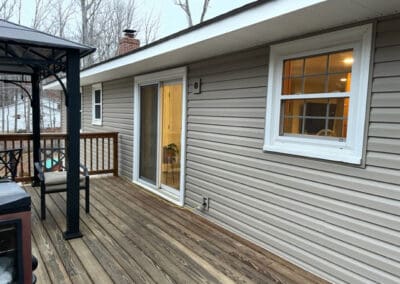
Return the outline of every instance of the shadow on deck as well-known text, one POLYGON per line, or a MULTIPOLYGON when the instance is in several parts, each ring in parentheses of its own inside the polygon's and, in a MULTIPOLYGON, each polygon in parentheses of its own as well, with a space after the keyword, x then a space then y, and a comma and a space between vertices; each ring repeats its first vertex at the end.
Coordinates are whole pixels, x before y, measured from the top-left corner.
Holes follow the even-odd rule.
POLYGON ((322 283, 324 282, 307 272, 213 224, 187 210, 176 207, 132 184, 120 178, 108 176, 91 179, 91 214, 85 214, 83 208, 85 199, 81 198, 81 230, 84 238, 66 241, 62 237, 62 232, 65 228, 65 194, 55 194, 47 195, 47 219, 41 223, 39 216, 39 189, 26 186, 27 191, 31 194, 33 203, 32 214, 32 252, 39 260, 39 267, 35 272, 39 283, 198 283, 322 283))

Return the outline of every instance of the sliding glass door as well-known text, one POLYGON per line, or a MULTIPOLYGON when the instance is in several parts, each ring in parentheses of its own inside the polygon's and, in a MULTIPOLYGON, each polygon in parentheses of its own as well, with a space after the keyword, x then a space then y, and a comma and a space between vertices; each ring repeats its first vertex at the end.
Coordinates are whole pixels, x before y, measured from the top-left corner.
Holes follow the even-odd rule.
POLYGON ((157 185, 157 168, 158 138, 157 134, 158 130, 158 83, 153 85, 142 86, 140 89, 140 110, 140 157, 139 178, 154 185, 157 185))
POLYGON ((149 185, 153 185, 155 189, 174 195, 179 196, 181 177, 181 171, 182 107, 183 91, 182 86, 182 82, 170 81, 150 85, 140 86, 139 91, 140 118, 139 159, 139 180, 149 185))
POLYGON ((161 180, 161 185, 179 191, 180 185, 180 164, 181 142, 182 114, 182 83, 163 83, 161 90, 161 97, 162 103, 161 112, 161 145, 162 149, 161 180))

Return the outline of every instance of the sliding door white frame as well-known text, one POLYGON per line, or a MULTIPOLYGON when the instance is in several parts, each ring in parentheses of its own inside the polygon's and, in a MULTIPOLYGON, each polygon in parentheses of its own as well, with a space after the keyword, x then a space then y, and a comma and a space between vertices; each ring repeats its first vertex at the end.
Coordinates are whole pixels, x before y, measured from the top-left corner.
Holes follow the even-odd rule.
MULTIPOLYGON (((133 165, 133 182, 166 199, 180 206, 184 206, 185 182, 186 156, 186 127, 187 123, 186 121, 187 113, 186 115, 187 103, 187 67, 181 67, 168 70, 137 76, 134 79, 134 128, 133 132, 134 134, 133 157, 134 164, 133 165), (180 174, 180 188, 179 193, 175 196, 169 192, 166 192, 158 188, 158 181, 156 186, 153 186, 140 180, 139 176, 140 150, 140 86, 155 84, 161 85, 159 84, 164 81, 177 81, 182 82, 182 110, 181 143, 181 150, 180 163, 181 167, 180 174)), ((158 160, 160 157, 160 149, 157 154, 158 160)), ((160 126, 158 126, 158 135, 160 132, 160 126)), ((159 170, 157 167, 157 176, 159 170)))

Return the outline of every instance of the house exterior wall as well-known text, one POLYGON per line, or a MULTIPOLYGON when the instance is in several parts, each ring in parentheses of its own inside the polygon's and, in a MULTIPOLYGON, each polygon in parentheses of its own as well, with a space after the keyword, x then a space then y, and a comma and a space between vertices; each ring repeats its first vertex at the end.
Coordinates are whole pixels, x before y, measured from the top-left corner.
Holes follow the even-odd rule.
MULTIPOLYGON (((263 152, 269 47, 265 46, 217 57, 188 65, 188 84, 186 179, 185 205, 194 209, 201 204, 202 196, 211 198, 209 212, 194 211, 240 235, 322 277, 335 282, 367 283, 371 281, 390 283, 400 283, 400 17, 378 22, 376 27, 371 85, 367 115, 367 134, 364 161, 363 165, 359 166, 267 152, 263 152), (200 77, 202 82, 202 94, 192 94, 193 82, 200 77)), ((133 156, 133 77, 103 82, 103 122, 101 126, 92 125, 92 86, 83 86, 82 131, 118 131, 120 135, 120 175, 132 180, 133 156)))
POLYGON ((203 196, 211 199, 209 212, 200 213, 210 219, 318 275, 335 282, 367 283, 371 281, 390 283, 400 283, 400 65, 400 19, 392 19, 377 23, 371 98, 369 108, 365 165, 357 166, 267 152, 263 152, 264 126, 268 61, 268 46, 202 61, 188 66, 189 89, 185 205, 195 208, 201 204, 203 196), (199 78, 202 82, 202 92, 198 95, 192 93, 193 81, 199 78))
MULTIPOLYGON (((133 78, 131 77, 105 82, 102 83, 103 115, 102 125, 92 125, 92 86, 83 86, 82 127, 82 131, 85 132, 119 132, 119 174, 122 176, 132 180, 133 166, 133 82, 133 78)), ((107 152, 107 146, 105 150, 107 152)))

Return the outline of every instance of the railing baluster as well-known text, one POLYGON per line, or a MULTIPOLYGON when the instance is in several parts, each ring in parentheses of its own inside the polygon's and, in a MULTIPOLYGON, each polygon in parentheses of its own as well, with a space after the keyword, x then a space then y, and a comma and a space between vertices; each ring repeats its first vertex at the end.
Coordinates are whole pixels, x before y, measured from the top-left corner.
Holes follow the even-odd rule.
POLYGON ((92 136, 90 139, 90 170, 93 171, 93 145, 92 141, 93 143, 92 136))
POLYGON ((52 139, 50 140, 51 150, 51 168, 53 168, 54 164, 54 140, 52 139))
POLYGON ((29 149, 31 149, 30 145, 31 141, 30 138, 27 142, 27 146, 28 160, 28 173, 29 177, 32 176, 31 165, 31 150, 29 149))
POLYGON ((102 160, 102 170, 106 170, 104 168, 104 137, 102 137, 102 158, 101 156, 102 160))
POLYGON ((99 170, 99 160, 98 162, 99 158, 98 160, 99 156, 99 152, 98 141, 98 137, 96 137, 96 170, 99 170))
POLYGON ((23 141, 21 138, 19 141, 20 146, 19 146, 22 150, 20 160, 20 171, 21 171, 20 173, 21 177, 24 177, 24 156, 23 141))
POLYGON ((86 167, 87 163, 87 145, 86 147, 87 141, 85 136, 84 141, 84 164, 86 167))
POLYGON ((110 166, 111 160, 111 148, 110 141, 110 137, 108 137, 108 170, 112 169, 111 168, 110 166))

